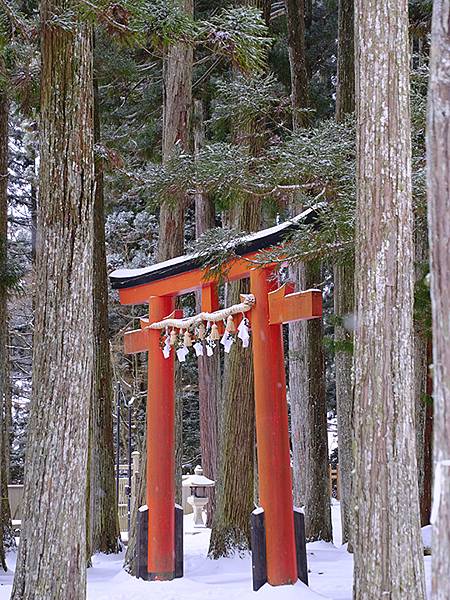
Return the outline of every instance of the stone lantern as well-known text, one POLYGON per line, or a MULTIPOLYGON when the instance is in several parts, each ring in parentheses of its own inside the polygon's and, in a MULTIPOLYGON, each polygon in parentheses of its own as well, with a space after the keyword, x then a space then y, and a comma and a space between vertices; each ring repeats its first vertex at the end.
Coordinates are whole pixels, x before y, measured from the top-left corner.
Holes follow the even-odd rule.
POLYGON ((187 502, 193 507, 194 517, 194 527, 205 527, 205 524, 203 520, 203 510, 208 502, 207 492, 207 488, 211 488, 215 486, 215 482, 209 479, 203 475, 203 470, 201 466, 197 465, 194 470, 194 474, 187 478, 183 482, 183 486, 190 487, 190 491, 191 495, 187 498, 187 502))

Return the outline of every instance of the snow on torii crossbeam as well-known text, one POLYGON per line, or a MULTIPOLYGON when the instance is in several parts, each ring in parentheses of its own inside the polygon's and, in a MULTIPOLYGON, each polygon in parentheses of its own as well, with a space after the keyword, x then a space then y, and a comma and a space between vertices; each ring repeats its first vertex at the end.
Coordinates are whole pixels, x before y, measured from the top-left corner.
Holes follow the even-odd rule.
MULTIPOLYGON (((315 222, 316 214, 312 208, 291 221, 246 237, 237 249, 238 257, 227 266, 227 281, 250 277, 250 291, 255 300, 251 310, 256 426, 260 501, 264 512, 265 548, 260 558, 254 554, 254 588, 258 589, 265 579, 272 585, 293 584, 299 577, 306 582, 305 555, 304 548, 297 547, 294 520, 282 330, 282 323, 322 317, 322 293, 318 290, 295 293, 290 282, 277 289, 273 276, 274 266, 256 267, 252 261, 257 251, 282 242, 288 233, 300 223, 315 222)), ((144 269, 114 271, 111 275, 112 288, 118 289, 121 304, 149 304, 149 318, 141 318, 141 329, 125 334, 125 351, 129 353, 148 351, 147 448, 147 475, 148 541, 145 572, 137 573, 147 579, 171 579, 182 574, 179 552, 176 547, 175 514, 175 446, 174 357, 164 358, 160 345, 160 330, 148 327, 170 316, 181 319, 181 311, 174 311, 176 296, 201 289, 202 312, 213 313, 219 309, 216 283, 204 280, 205 273, 196 255, 179 257, 144 269)))

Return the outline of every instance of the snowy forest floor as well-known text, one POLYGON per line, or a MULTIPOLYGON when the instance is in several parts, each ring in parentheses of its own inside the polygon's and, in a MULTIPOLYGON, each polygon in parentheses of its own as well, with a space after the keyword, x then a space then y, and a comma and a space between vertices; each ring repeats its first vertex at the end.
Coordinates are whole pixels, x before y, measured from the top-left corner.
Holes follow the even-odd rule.
MULTIPOLYGON (((237 557, 213 561, 206 557, 209 541, 210 529, 193 529, 192 515, 185 516, 185 554, 185 577, 169 582, 145 582, 131 577, 122 569, 123 561, 123 554, 111 556, 98 555, 93 558, 93 567, 88 570, 88 589, 87 600, 171 600, 251 600, 259 599, 294 600, 352 600, 352 575, 353 561, 352 557, 341 544, 340 515, 340 503, 334 503, 332 507, 334 543, 317 542, 308 544, 309 588, 298 582, 295 586, 273 587, 266 585, 255 595, 252 591, 251 572, 251 561, 249 556, 242 558, 237 557)), ((10 552, 8 562, 11 567, 7 574, 0 574, 0 600, 9 600, 11 592, 15 554, 10 552)), ((431 557, 425 556, 425 565, 428 587, 430 580, 431 557)))

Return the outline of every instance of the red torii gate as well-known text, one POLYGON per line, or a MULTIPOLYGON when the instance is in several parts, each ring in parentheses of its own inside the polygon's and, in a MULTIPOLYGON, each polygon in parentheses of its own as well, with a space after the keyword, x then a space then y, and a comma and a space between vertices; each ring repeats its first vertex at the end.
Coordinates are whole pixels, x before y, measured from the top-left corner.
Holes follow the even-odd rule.
MULTIPOLYGON (((281 240, 297 221, 314 218, 314 211, 309 210, 290 222, 247 237, 241 249, 241 256, 227 265, 227 281, 250 277, 250 290, 256 300, 251 312, 258 470, 261 505, 264 511, 264 517, 267 581, 273 585, 294 584, 299 577, 295 538, 286 392, 282 330, 282 323, 322 317, 322 293, 318 290, 294 293, 292 284, 286 284, 279 288, 274 278, 274 266, 257 268, 252 260, 256 255, 255 246, 258 250, 281 240)), ((124 343, 126 353, 148 352, 147 447, 147 481, 148 531, 147 578, 162 580, 175 578, 175 487, 174 352, 165 360, 160 347, 160 331, 148 328, 149 324, 161 321, 174 311, 176 296, 201 289, 202 312, 218 311, 217 283, 205 282, 205 270, 196 265, 196 256, 185 256, 163 262, 146 269, 118 271, 111 274, 113 288, 118 289, 121 304, 149 304, 149 318, 141 318, 141 329, 126 333, 124 343)))

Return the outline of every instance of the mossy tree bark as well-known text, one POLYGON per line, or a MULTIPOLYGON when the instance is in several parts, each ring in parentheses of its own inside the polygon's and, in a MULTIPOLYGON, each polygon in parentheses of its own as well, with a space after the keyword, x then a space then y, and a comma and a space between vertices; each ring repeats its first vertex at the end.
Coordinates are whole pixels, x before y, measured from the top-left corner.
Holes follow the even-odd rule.
POLYGON ((450 531, 448 525, 450 517, 450 312, 450 255, 449 250, 450 228, 450 82, 449 78, 450 50, 450 0, 435 0, 433 9, 427 137, 428 182, 428 207, 431 266, 431 294, 433 327, 434 419, 434 447, 435 477, 441 484, 434 489, 439 491, 439 497, 435 496, 433 500, 437 508, 433 534, 432 600, 443 600, 450 597, 450 531))
MULTIPOLYGON (((108 330, 108 285, 105 240, 104 217, 104 188, 102 159, 97 155, 95 162, 95 175, 96 181, 94 215, 94 262, 93 269, 94 345, 94 375, 90 409, 89 470, 88 535, 88 557, 96 552, 115 553, 119 551, 119 527, 115 485, 113 428, 112 412, 113 408, 112 369, 108 330)), ((95 79, 94 84, 94 143, 99 144, 101 139, 98 85, 95 79)))
POLYGON ((411 184, 411 155, 409 82, 408 1, 404 0, 355 0, 357 136, 357 204, 355 285, 356 297, 354 432, 354 484, 353 488, 354 516, 354 599, 359 600, 388 597, 392 600, 425 599, 422 540, 420 529, 415 440, 413 370, 413 219, 411 184))
POLYGON ((84 600, 86 596, 86 482, 89 412, 93 372, 93 214, 95 186, 93 136, 92 26, 75 22, 70 30, 58 24, 56 15, 68 10, 76 11, 75 3, 59 0, 44 0, 41 4, 41 40, 40 191, 38 211, 35 318, 32 395, 26 462, 23 508, 24 517, 12 596, 12 600, 84 600))

